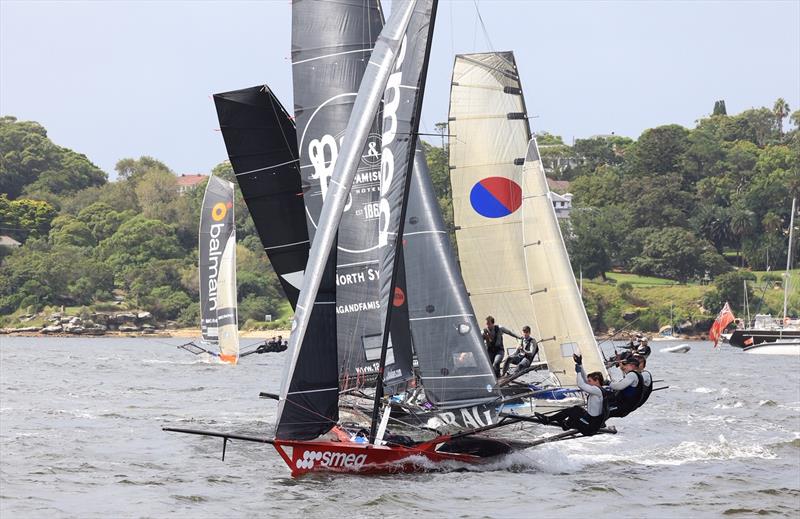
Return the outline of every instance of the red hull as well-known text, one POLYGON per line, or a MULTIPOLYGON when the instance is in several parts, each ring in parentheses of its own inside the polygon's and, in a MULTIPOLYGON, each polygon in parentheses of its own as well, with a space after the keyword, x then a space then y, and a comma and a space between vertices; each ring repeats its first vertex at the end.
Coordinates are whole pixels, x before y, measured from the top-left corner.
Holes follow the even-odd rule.
POLYGON ((374 445, 344 441, 311 441, 275 440, 273 445, 289 467, 294 478, 310 472, 371 473, 423 472, 432 470, 431 464, 436 464, 446 461, 456 461, 473 464, 481 462, 482 458, 474 455, 438 452, 434 449, 448 437, 441 437, 434 440, 411 447, 374 445))

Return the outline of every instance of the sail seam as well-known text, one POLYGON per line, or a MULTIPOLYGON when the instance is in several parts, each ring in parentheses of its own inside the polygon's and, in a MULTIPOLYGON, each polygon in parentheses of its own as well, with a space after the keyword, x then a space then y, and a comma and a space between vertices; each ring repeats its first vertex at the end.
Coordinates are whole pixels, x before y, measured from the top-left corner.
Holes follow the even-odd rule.
POLYGON ((286 165, 294 163, 299 162, 299 159, 296 159, 279 164, 256 169, 235 174, 235 176, 239 176, 267 170, 272 169, 278 168, 286 165))

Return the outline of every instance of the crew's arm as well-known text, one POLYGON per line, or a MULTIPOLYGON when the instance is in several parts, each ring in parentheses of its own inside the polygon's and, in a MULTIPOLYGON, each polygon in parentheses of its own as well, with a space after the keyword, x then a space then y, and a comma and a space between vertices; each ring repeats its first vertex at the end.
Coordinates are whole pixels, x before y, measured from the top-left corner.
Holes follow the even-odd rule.
POLYGON ((516 338, 516 339, 520 339, 521 337, 505 327, 499 326, 499 329, 500 333, 506 334, 516 338))
POLYGON ((633 372, 629 372, 620 380, 615 382, 611 382, 608 387, 616 391, 622 390, 633 384, 637 379, 633 372))

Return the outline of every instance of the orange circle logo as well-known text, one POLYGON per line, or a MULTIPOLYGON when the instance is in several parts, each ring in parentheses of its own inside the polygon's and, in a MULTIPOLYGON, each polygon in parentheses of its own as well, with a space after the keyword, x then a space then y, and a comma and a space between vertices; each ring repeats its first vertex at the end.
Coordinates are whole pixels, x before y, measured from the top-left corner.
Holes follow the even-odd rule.
POLYGON ((405 295, 403 291, 400 287, 395 287, 393 301, 393 306, 398 307, 402 306, 405 302, 405 295))
POLYGON ((224 203, 221 202, 214 205, 211 211, 211 216, 214 221, 220 221, 225 218, 228 209, 224 203))

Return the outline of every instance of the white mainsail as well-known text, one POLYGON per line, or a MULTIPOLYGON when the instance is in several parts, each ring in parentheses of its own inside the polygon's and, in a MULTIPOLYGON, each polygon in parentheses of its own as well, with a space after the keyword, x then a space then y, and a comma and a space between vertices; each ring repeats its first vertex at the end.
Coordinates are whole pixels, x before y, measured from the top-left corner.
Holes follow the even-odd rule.
POLYGON ((220 270, 217 284, 218 296, 218 308, 217 312, 219 357, 223 362, 237 363, 239 355, 239 344, 237 306, 236 259, 236 242, 234 230, 226 244, 220 262, 220 270))
POLYGON ((519 333, 524 325, 531 326, 533 336, 540 341, 540 354, 561 385, 574 385, 572 353, 582 352, 586 369, 607 374, 602 353, 594 338, 561 235, 535 142, 531 137, 517 69, 512 52, 458 55, 455 60, 451 92, 449 127, 451 178, 456 235, 462 272, 476 315, 481 319, 492 314, 498 323, 519 333))

